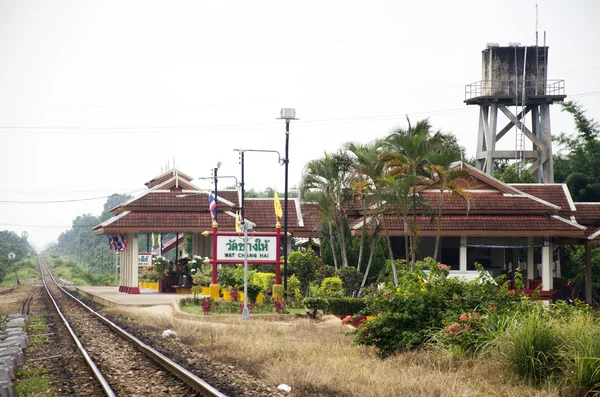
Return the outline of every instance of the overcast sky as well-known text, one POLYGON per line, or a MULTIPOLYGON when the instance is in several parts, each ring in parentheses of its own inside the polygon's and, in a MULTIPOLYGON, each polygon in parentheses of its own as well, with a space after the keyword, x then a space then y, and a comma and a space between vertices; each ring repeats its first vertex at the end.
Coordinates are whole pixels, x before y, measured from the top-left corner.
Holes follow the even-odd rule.
MULTIPOLYGON (((298 184, 304 164, 349 141, 368 142, 406 124, 405 114, 415 121, 429 116, 435 128, 454 132, 470 157, 474 155, 477 133, 477 107, 464 105, 464 85, 481 79, 481 52, 488 42, 535 44, 536 0, 472 1, 276 1, 272 2, 126 1, 0 1, 0 230, 28 231, 31 241, 39 246, 55 240, 82 213, 100 214, 105 199, 54 204, 13 203, 28 201, 78 200, 143 189, 144 183, 162 172, 168 162, 194 178, 209 176, 211 168, 221 161, 220 175, 241 175, 235 148, 285 150, 284 122, 277 119, 280 107, 296 107, 298 120, 291 123, 290 144, 290 187, 298 184)), ((565 79, 567 95, 585 106, 589 116, 600 120, 600 57, 598 49, 600 2, 592 0, 553 1, 539 0, 540 46, 546 30, 549 49, 549 79, 565 79)), ((275 154, 246 153, 246 188, 284 188, 284 173, 275 154)), ((573 131, 572 120, 552 107, 552 132, 573 131)), ((514 135, 507 134, 503 145, 514 148, 514 135)), ((211 188, 210 181, 193 180, 200 188, 211 188)), ((234 179, 221 179, 219 186, 232 185, 234 179)))

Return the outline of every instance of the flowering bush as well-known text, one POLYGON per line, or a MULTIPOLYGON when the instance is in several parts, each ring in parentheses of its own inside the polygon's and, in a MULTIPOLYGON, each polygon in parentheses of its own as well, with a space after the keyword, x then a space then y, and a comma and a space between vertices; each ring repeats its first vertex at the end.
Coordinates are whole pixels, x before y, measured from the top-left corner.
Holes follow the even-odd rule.
POLYGON ((161 277, 165 275, 169 266, 169 261, 164 257, 160 255, 159 255, 153 258, 153 264, 154 268, 156 271, 160 276, 161 277))
POLYGON ((205 315, 208 315, 212 309, 213 303, 211 298, 204 298, 202 299, 201 300, 201 306, 203 311, 205 315))
MULTIPOLYGON (((480 268, 480 279, 469 282, 454 278, 448 278, 445 269, 429 259, 423 262, 418 262, 415 271, 398 269, 399 288, 384 288, 366 297, 366 308, 362 313, 367 314, 381 313, 381 315, 355 330, 355 343, 375 346, 382 357, 396 352, 420 347, 434 334, 446 326, 452 324, 462 313, 472 313, 470 318, 473 322, 480 317, 472 315, 481 307, 490 304, 500 308, 509 306, 514 302, 521 301, 521 294, 506 294, 506 288, 498 288, 497 283, 485 276, 485 272, 480 268), (429 274, 423 271, 424 267, 430 268, 429 274)), ((451 332, 459 332, 457 326, 451 326, 451 332)), ((461 329, 468 325, 470 329, 474 325, 465 323, 461 329)))
POLYGON ((231 287, 229 291, 231 299, 231 301, 235 302, 239 300, 239 292, 236 288, 232 287, 231 287))
POLYGON ((286 312, 285 303, 285 302, 283 299, 279 298, 275 298, 273 302, 274 304, 274 309, 277 314, 281 314, 286 312))

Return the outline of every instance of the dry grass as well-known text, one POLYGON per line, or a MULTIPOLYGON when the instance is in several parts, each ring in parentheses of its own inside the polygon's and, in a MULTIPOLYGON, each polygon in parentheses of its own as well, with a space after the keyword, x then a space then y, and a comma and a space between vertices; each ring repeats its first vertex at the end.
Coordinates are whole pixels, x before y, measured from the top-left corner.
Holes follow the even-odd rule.
POLYGON ((23 302, 27 296, 32 293, 32 287, 27 285, 16 287, 1 287, 0 291, 9 289, 13 288, 12 292, 5 294, 0 295, 0 312, 9 313, 19 313, 23 302))
POLYGON ((332 316, 318 322, 302 319, 281 323, 254 320, 244 324, 237 316, 229 317, 226 324, 223 318, 208 316, 195 321, 178 319, 168 315, 152 313, 146 309, 121 308, 112 310, 123 312, 160 331, 168 328, 176 330, 180 339, 213 360, 238 367, 274 386, 283 382, 292 386, 292 395, 299 396, 508 396, 557 396, 560 391, 553 389, 536 389, 511 381, 510 371, 489 360, 473 361, 446 356, 432 352, 415 352, 398 355, 381 361, 371 348, 352 346, 352 336, 344 334, 349 330, 332 316))

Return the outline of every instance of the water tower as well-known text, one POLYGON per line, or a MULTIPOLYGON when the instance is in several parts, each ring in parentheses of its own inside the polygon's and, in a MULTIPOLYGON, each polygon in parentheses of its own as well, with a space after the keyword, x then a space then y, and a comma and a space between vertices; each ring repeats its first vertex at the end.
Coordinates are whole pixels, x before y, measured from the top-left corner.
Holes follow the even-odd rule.
POLYGON ((495 159, 533 160, 529 169, 541 183, 553 183, 552 152, 550 113, 550 105, 565 100, 564 80, 547 80, 548 46, 522 46, 518 43, 512 43, 508 46, 502 47, 495 43, 488 43, 487 48, 482 51, 482 80, 465 86, 465 104, 479 106, 479 120, 476 159, 476 167, 489 174, 493 173, 495 159), (516 130, 515 135, 514 150, 496 150, 496 143, 505 136, 514 126, 516 130), (498 110, 507 117, 508 123, 498 131, 498 110), (530 123, 525 117, 530 114, 530 123))

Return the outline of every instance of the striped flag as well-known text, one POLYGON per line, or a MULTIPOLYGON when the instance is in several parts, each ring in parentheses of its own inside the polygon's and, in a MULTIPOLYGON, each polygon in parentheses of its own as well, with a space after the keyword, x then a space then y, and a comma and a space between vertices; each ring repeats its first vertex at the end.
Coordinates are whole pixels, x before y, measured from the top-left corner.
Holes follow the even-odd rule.
POLYGON ((274 194, 274 204, 275 214, 278 218, 282 218, 283 213, 282 210, 277 191, 275 189, 274 194))
POLYGON ((216 219, 215 218, 217 214, 217 205, 214 197, 212 193, 209 193, 209 209, 211 213, 212 219, 216 219))
POLYGON ((236 211, 235 224, 235 226, 236 232, 240 232, 242 231, 241 226, 242 219, 240 214, 236 211))

